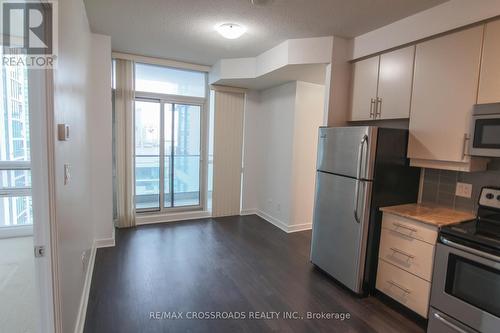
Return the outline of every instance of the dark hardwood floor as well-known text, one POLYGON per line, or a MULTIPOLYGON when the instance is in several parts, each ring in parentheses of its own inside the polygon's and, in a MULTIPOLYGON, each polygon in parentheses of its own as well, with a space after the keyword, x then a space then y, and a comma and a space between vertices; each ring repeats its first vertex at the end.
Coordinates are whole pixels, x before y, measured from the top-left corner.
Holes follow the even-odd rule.
POLYGON ((252 215, 143 226, 133 229, 117 230, 116 247, 99 249, 97 253, 87 312, 85 333, 142 332, 411 332, 424 332, 419 326, 373 297, 357 298, 334 282, 309 262, 311 232, 307 231, 287 234, 256 216, 252 215), (230 320, 216 319, 202 320, 185 318, 190 312, 209 312, 242 312, 248 318, 251 312, 280 312, 280 319, 236 319, 230 320), (307 319, 307 312, 329 312, 349 313, 351 317, 347 320, 321 319, 307 319), (160 312, 158 316, 167 316, 163 312, 182 312, 183 319, 150 319, 151 312, 160 312), (306 319, 282 319, 285 311, 295 311, 306 319))

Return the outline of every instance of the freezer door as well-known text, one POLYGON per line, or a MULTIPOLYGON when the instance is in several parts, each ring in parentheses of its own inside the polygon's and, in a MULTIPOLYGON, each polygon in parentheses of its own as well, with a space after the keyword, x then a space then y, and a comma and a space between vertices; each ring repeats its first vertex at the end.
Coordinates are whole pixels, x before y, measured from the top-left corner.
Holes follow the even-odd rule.
POLYGON ((376 149, 377 127, 369 126, 357 126, 353 127, 323 127, 319 129, 318 147, 317 170, 352 177, 371 180, 373 177, 374 162, 376 149))
POLYGON ((372 185, 371 181, 359 181, 355 179, 317 171, 315 205, 314 209, 311 257, 311 261, 347 287, 359 294, 363 292, 362 287, 366 250, 369 216, 369 207, 372 185), (357 191, 357 181, 359 186, 357 191))

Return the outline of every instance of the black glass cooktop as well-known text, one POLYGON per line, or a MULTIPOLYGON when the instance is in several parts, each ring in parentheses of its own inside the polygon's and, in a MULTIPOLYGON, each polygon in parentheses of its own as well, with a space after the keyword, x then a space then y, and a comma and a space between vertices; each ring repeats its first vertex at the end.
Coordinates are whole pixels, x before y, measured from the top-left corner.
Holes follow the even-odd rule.
POLYGON ((440 233, 443 235, 450 235, 476 244, 482 246, 488 247, 498 251, 500 251, 500 221, 490 220, 486 218, 477 218, 477 219, 441 228, 440 233))
POLYGON ((482 187, 478 203, 477 218, 473 220, 467 221, 462 223, 441 228, 440 233, 440 237, 450 237, 464 245, 483 249, 489 251, 500 252, 500 187, 482 187))

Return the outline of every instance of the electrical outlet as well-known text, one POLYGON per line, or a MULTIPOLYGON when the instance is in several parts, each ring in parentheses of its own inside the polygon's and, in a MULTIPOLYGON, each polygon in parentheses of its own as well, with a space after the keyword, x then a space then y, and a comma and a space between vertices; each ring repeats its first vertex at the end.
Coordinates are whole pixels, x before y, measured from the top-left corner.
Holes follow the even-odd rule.
POLYGON ((87 259, 86 251, 82 251, 81 256, 82 267, 85 268, 87 259))
POLYGON ((85 271, 88 264, 90 252, 90 250, 84 250, 86 251, 82 251, 81 256, 82 267, 83 271, 85 271))
POLYGON ((456 191, 455 195, 458 196, 466 198, 471 198, 472 194, 472 184, 457 182, 456 187, 456 191))

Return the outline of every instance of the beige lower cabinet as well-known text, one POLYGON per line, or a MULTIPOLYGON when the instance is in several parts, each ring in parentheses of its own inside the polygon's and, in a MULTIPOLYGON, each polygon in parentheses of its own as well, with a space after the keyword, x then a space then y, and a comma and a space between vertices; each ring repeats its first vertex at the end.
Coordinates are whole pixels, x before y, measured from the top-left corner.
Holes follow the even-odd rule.
POLYGON ((436 227, 385 212, 383 216, 376 285, 377 289, 425 318, 427 318, 432 277, 433 261, 438 229, 436 227))

